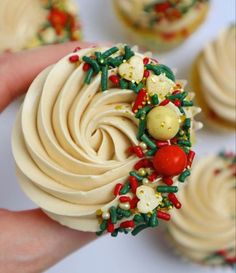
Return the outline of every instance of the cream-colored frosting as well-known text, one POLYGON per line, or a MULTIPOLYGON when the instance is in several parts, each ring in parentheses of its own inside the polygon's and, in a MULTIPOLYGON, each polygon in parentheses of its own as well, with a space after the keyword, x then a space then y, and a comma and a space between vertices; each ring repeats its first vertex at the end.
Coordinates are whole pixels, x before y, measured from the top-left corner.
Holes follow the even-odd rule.
POLYGON ((168 224, 168 229, 171 237, 176 245, 179 252, 190 259, 200 262, 205 262, 213 264, 222 263, 222 258, 217 258, 205 259, 220 250, 230 250, 228 255, 232 256, 236 254, 235 235, 235 203, 235 178, 233 174, 235 171, 235 165, 233 171, 231 162, 219 156, 209 156, 196 163, 193 169, 192 174, 188 182, 179 193, 179 198, 182 203, 182 207, 180 211, 173 211, 171 220, 168 224))
POLYGON ((235 110, 236 104, 236 89, 235 82, 236 66, 235 62, 236 56, 236 48, 235 44, 236 34, 236 30, 235 26, 232 26, 220 33, 220 34, 216 40, 208 44, 203 51, 202 56, 197 65, 198 72, 200 77, 200 81, 201 89, 204 91, 203 94, 207 103, 212 110, 220 117, 230 122, 235 122, 236 120, 235 110))
POLYGON ((0 3, 0 52, 9 49, 16 51, 22 49, 31 38, 36 34, 39 29, 41 25, 46 19, 47 11, 42 8, 41 0, 1 0, 0 3))
MULTIPOLYGON (((114 0, 116 5, 124 16, 130 21, 134 24, 138 24, 141 28, 145 28, 143 29, 149 28, 150 24, 149 22, 153 14, 145 12, 145 7, 148 5, 153 3, 153 0, 114 0)), ((195 4, 189 11, 185 14, 178 20, 172 22, 164 20, 160 22, 154 24, 152 30, 167 32, 175 32, 181 30, 193 22, 198 18, 199 12, 202 8, 203 4, 198 3, 197 9, 195 4)))
MULTIPOLYGON (((105 211, 110 207, 118 202, 113 193, 114 188, 117 183, 125 183, 134 164, 138 160, 135 156, 126 154, 127 148, 138 143, 136 136, 138 122, 131 109, 135 96, 134 92, 130 90, 108 87, 109 90, 102 92, 100 87, 101 77, 100 73, 93 77, 91 83, 87 85, 84 81, 86 74, 83 70, 83 63, 78 66, 69 62, 69 54, 53 66, 46 69, 35 79, 28 91, 16 122, 12 138, 14 155, 17 166, 17 172, 22 187, 26 194, 52 218, 67 226, 84 231, 99 231, 99 225, 96 215, 97 210, 105 211)), ((81 61, 83 55, 88 55, 96 51, 104 51, 104 48, 82 49, 77 53, 81 61)), ((199 111, 195 106, 185 110, 187 116, 192 118, 199 111)), ((193 122, 192 132, 199 127, 199 123, 193 122)), ((169 103, 174 110, 178 109, 174 104, 169 103)))

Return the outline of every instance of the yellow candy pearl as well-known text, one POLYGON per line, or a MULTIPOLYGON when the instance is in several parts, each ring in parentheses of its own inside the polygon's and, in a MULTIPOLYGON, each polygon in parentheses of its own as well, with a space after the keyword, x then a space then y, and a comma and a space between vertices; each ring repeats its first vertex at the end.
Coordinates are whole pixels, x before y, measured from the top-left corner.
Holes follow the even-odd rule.
POLYGON ((179 118, 175 111, 166 106, 157 106, 150 111, 147 116, 147 128, 150 135, 154 138, 158 140, 168 140, 172 138, 178 133, 180 126, 179 122, 179 118))

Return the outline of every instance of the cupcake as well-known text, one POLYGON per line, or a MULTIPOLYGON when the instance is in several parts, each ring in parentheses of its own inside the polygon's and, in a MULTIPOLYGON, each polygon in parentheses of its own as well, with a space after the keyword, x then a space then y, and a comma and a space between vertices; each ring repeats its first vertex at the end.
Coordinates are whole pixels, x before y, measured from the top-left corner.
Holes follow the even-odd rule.
POLYGON ((179 45, 189 37, 203 22, 207 14, 209 7, 209 0, 171 0, 165 1, 143 0, 114 0, 114 5, 120 20, 124 23, 129 35, 133 42, 148 49, 162 51, 171 49, 179 45))
POLYGON ((0 53, 6 50, 15 51, 38 46, 56 43, 60 43, 72 40, 79 40, 81 36, 80 27, 77 16, 77 9, 73 0, 0 0, 0 53))
POLYGON ((231 131, 235 130, 236 115, 235 114, 236 101, 235 76, 236 72, 235 55, 235 41, 236 37, 235 31, 236 27, 234 25, 221 32, 217 39, 212 42, 208 43, 201 53, 197 57, 193 67, 192 76, 192 87, 196 94, 196 99, 203 110, 204 115, 204 119, 209 126, 219 131, 231 131))
POLYGON ((228 264, 232 266, 236 264, 235 220, 236 215, 235 204, 235 196, 236 156, 231 154, 221 153, 220 155, 208 156, 201 159, 195 164, 188 184, 184 185, 178 197, 182 200, 182 209, 176 214, 173 210, 172 221, 168 223, 168 227, 169 235, 177 250, 184 257, 198 263, 210 265, 223 265, 228 264))
POLYGON ((24 191, 48 216, 64 225, 77 230, 95 232, 99 235, 106 231, 115 237, 120 232, 136 234, 148 227, 157 227, 159 219, 170 220, 169 212, 173 207, 180 208, 177 195, 179 182, 183 183, 190 174, 194 153, 191 148, 191 142, 194 131, 201 126, 193 119, 199 109, 193 106, 192 94, 185 91, 181 81, 177 81, 171 69, 144 54, 140 54, 126 45, 121 44, 110 48, 90 48, 78 50, 66 56, 53 66, 48 67, 35 79, 28 91, 14 127, 13 138, 13 151, 17 169, 17 175, 24 191))

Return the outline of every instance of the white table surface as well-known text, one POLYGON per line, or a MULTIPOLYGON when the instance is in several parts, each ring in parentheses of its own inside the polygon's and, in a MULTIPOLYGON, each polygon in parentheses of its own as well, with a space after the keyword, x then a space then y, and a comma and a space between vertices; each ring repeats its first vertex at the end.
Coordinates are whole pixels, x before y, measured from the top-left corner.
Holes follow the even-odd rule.
MULTIPOLYGON (((47 271, 49 273, 116 273, 120 272, 139 273, 158 273, 156 272, 167 273, 171 272, 180 273, 186 272, 197 273, 214 273, 233 272, 228 268, 220 268, 214 269, 185 262, 173 253, 163 237, 161 229, 157 230, 147 230, 136 237, 128 236, 120 236, 115 239, 109 236, 105 236, 78 251, 47 271)), ((205 43, 207 41, 215 37, 220 29, 235 21, 235 0, 213 0, 211 9, 207 20, 193 36, 185 43, 180 47, 169 53, 157 56, 159 60, 163 60, 166 64, 179 69, 177 73, 179 78, 187 78, 189 69, 194 58, 205 43)), ((21 102, 16 101, 7 108, 0 116, 0 207, 17 210, 32 208, 36 206, 23 194, 19 188, 15 174, 14 165, 11 149, 11 132, 16 113, 21 102)), ((121 26, 113 12, 111 0, 78 0, 80 7, 85 39, 91 41, 103 41, 126 42, 121 26)), ((205 129, 198 133, 198 141, 195 147, 198 157, 224 149, 229 150, 235 150, 235 142, 233 134, 220 135, 210 131, 205 129)))

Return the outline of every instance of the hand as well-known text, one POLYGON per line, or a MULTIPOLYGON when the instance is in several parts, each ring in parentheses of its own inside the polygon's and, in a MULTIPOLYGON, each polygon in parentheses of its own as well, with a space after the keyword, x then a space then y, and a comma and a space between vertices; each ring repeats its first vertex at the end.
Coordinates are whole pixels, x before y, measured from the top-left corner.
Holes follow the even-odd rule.
MULTIPOLYGON (((0 208, 0 272, 9 273, 15 272, 20 273, 30 273, 41 272, 50 267, 72 252, 88 243, 96 238, 95 233, 86 233, 73 230, 63 226, 47 217, 40 209, 26 211, 12 212, 0 208)), ((7 105, 17 97, 25 92, 37 74, 49 65, 54 63, 67 53, 72 52, 75 47, 79 46, 82 48, 92 45, 87 43, 70 42, 62 45, 56 45, 48 46, 38 49, 16 53, 3 53, 0 57, 0 112, 4 110, 7 105)))

